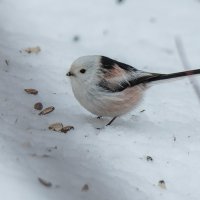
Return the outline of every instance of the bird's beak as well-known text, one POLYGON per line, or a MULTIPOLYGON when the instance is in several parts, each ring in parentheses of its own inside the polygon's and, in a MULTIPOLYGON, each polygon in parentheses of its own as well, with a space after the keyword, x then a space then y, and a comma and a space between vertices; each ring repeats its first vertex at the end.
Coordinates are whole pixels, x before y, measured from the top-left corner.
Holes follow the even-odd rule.
POLYGON ((73 76, 74 74, 69 71, 66 75, 67 76, 73 76))

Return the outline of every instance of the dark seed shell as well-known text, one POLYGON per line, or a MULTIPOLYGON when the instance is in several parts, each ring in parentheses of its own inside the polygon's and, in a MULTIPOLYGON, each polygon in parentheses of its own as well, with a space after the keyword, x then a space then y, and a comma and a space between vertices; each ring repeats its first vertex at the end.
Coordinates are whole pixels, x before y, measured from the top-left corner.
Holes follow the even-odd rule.
POLYGON ((36 104, 35 102, 34 108, 37 110, 42 110, 43 108, 43 106, 41 102, 37 102, 36 104))
POLYGON ((23 90, 29 94, 37 95, 38 94, 38 90, 30 88, 26 89, 23 90))
POLYGON ((48 107, 42 110, 39 114, 40 115, 45 115, 51 112, 55 109, 53 106, 49 106, 51 107, 48 107))

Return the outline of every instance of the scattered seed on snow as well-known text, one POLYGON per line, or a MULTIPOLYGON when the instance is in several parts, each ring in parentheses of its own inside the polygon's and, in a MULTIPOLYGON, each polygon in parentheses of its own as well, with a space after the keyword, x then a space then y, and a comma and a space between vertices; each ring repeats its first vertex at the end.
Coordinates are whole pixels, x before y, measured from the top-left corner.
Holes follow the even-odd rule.
POLYGON ((25 89, 23 90, 29 94, 37 95, 38 94, 38 90, 31 88, 27 88, 29 89, 25 89))
POLYGON ((62 128, 61 131, 61 132, 66 133, 69 131, 74 129, 74 127, 72 126, 66 126, 62 128))
POLYGON ((52 183, 43 179, 39 177, 38 176, 38 181, 43 185, 46 187, 51 187, 52 185, 52 183))
POLYGON ((38 46, 34 47, 32 47, 24 49, 24 51, 30 54, 31 53, 36 53, 36 54, 40 52, 41 50, 42 49, 38 46))
POLYGON ((152 162, 153 160, 154 159, 150 156, 146 156, 146 160, 152 162))
POLYGON ((43 108, 43 106, 41 102, 37 102, 36 104, 35 102, 34 109, 38 110, 42 110, 43 108))
POLYGON ((166 185, 164 180, 160 180, 158 183, 158 186, 163 189, 166 189, 166 185))
POLYGON ((82 191, 86 191, 85 192, 89 190, 89 188, 88 184, 86 184, 82 187, 82 191))
POLYGON ((49 106, 51 107, 48 107, 43 110, 38 114, 40 115, 45 115, 51 112, 55 109, 53 106, 49 106))
POLYGON ((55 123, 51 124, 48 128, 51 130, 56 131, 58 132, 62 130, 63 126, 63 124, 61 123, 55 123))

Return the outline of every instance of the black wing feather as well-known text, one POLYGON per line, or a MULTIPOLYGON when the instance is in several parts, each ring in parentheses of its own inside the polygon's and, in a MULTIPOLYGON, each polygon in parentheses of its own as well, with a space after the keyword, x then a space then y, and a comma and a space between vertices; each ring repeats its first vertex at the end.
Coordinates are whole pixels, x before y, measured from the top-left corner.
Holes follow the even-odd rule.
POLYGON ((120 92, 124 90, 129 87, 133 87, 134 86, 142 83, 146 80, 152 77, 155 77, 156 75, 157 74, 153 74, 137 70, 137 69, 131 66, 117 61, 104 56, 102 56, 101 59, 101 66, 100 70, 103 75, 100 80, 101 80, 98 84, 98 86, 110 92, 120 92), (122 74, 119 74, 119 81, 113 81, 112 76, 109 80, 104 77, 114 74, 113 71, 113 70, 117 70, 117 67, 122 74))
POLYGON ((129 87, 133 87, 140 84, 144 84, 144 85, 151 82, 162 80, 175 78, 180 77, 189 76, 197 74, 200 74, 200 69, 192 70, 168 74, 164 74, 152 73, 141 71, 131 66, 117 61, 104 56, 102 56, 101 59, 101 67, 100 71, 104 74, 102 75, 101 80, 98 84, 98 86, 110 92, 120 92, 128 88, 129 87), (118 81, 110 79, 103 78, 108 74, 112 74, 112 70, 116 69, 116 68, 120 69, 121 72, 122 70, 122 74, 118 76, 118 81))

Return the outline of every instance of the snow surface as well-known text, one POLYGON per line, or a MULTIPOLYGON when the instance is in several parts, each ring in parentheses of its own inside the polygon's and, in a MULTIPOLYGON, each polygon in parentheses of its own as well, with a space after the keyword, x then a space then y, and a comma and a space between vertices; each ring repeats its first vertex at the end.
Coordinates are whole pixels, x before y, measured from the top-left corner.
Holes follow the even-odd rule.
POLYGON ((196 0, 139 0, 126 0, 119 3, 113 0, 71 0, 36 0, 32 1, 20 0, 0 0, 0 170, 0 198, 6 200, 17 199, 36 200, 53 199, 66 200, 148 200, 199 200, 200 196, 199 184, 200 172, 200 103, 188 79, 157 85, 148 90, 144 100, 138 108, 129 114, 118 119, 111 126, 99 131, 94 128, 104 125, 109 119, 99 120, 82 108, 74 98, 69 81, 65 75, 74 59, 82 55, 95 54, 105 55, 127 63, 144 70, 164 73, 182 71, 183 67, 176 49, 174 38, 178 36, 182 38, 192 68, 198 68, 200 64, 200 22, 200 2, 196 0), (66 134, 54 132, 47 129, 50 123, 61 122, 66 125, 72 125, 76 128, 66 134), (33 105, 39 101, 45 106, 55 106, 55 111, 45 116, 39 116, 37 111, 33 109, 33 105), (38 55, 25 53, 22 49, 38 45, 42 48, 38 55), (35 88, 39 90, 39 94, 35 96, 24 93, 24 88, 35 88), (51 182, 53 187, 45 187, 38 181, 38 177, 51 182), (164 180, 166 184, 166 190, 157 185, 160 180, 164 180), (81 191, 86 183, 89 187, 89 191, 81 191), (152 156, 153 162, 146 160, 146 156, 152 156), (79 37, 79 41, 72 41, 75 36, 79 37), (8 59, 8 66, 4 61, 8 59))

